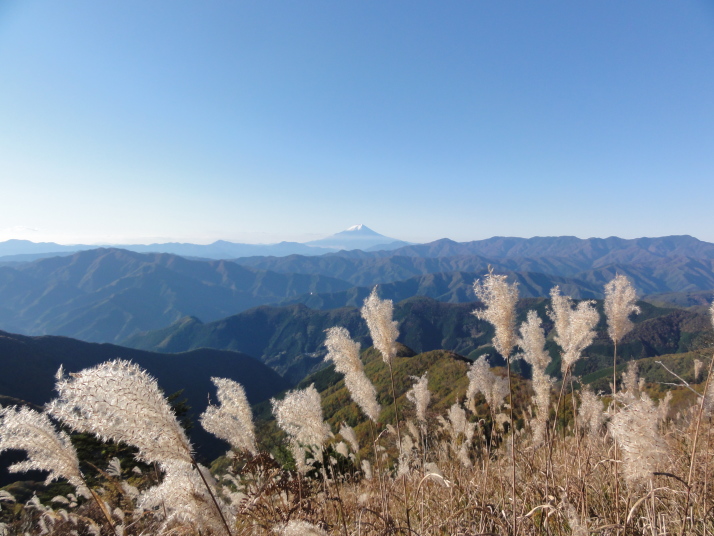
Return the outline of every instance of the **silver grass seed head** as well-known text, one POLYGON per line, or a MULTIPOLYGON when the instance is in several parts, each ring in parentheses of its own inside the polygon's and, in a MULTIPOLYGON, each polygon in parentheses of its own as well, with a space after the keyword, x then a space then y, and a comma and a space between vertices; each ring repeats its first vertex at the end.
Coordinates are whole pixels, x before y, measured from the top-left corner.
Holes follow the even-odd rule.
POLYGON ((326 532, 318 526, 302 520, 291 520, 286 524, 273 528, 273 532, 281 536, 328 536, 328 533, 326 532))
MULTIPOLYGON (((711 378, 708 383, 708 386, 701 402, 703 406, 704 411, 707 416, 711 416, 714 409, 714 382, 711 378)), ((714 356, 711 358, 714 359, 714 356)))
POLYGON ((602 401, 593 393, 589 386, 585 386, 580 393, 580 407, 578 408, 579 418, 583 426, 587 427, 588 433, 590 438, 595 438, 599 437, 605 420, 605 415, 602 401))
POLYGON ((365 479, 367 480, 371 480, 373 476, 372 470, 370 462, 366 459, 362 459, 361 462, 361 468, 365 479))
POLYGON ((359 351, 361 345, 351 339, 348 331, 342 327, 334 327, 327 330, 327 337, 324 345, 329 349, 324 361, 333 361, 336 370, 344 375, 345 384, 352 398, 370 420, 376 423, 381 412, 381 407, 377 401, 377 394, 374 386, 365 374, 359 351))
POLYGON ((541 370, 545 370, 551 361, 550 355, 545 349, 545 345, 546 341, 544 329, 542 327, 542 321, 535 310, 530 310, 527 315, 527 320, 520 325, 520 337, 517 341, 517 345, 523 349, 522 358, 532 366, 541 370))
POLYGON ((412 419, 408 419, 406 422, 408 432, 410 433, 415 442, 418 449, 420 448, 419 442, 422 435, 416 425, 412 419))
POLYGON ((639 397, 632 400, 622 409, 612 417, 609 427, 613 437, 623 452, 624 475, 629 486, 634 487, 648 480, 666 455, 667 447, 659 432, 659 410, 645 393, 641 393, 639 397))
MULTIPOLYGON (((223 523, 214 503, 201 477, 192 465, 179 461, 173 461, 163 464, 164 474, 163 481, 158 485, 145 490, 138 498, 138 509, 153 510, 163 515, 164 509, 167 515, 159 532, 160 533, 172 523, 186 524, 202 532, 213 534, 225 534, 223 523)), ((222 512, 230 526, 234 523, 235 513, 225 501, 218 501, 222 512)), ((208 469, 200 465, 198 466, 213 494, 216 495, 215 482, 208 469)))
POLYGON ((35 470, 45 471, 49 473, 45 481, 45 485, 60 478, 66 479, 82 493, 86 491, 76 452, 67 433, 61 430, 57 430, 45 413, 40 413, 27 407, 19 408, 14 406, 0 409, 0 453, 9 450, 26 450, 27 459, 13 464, 7 469, 13 473, 35 470))
POLYGON ((666 422, 669 417, 670 407, 671 401, 673 396, 671 390, 666 392, 665 396, 659 401, 658 408, 659 418, 661 422, 666 422))
POLYGON ((332 361, 335 365, 335 369, 339 372, 345 375, 358 372, 363 372, 363 365, 360 356, 360 344, 352 340, 347 329, 343 327, 334 327, 326 330, 327 336, 324 344, 329 349, 324 361, 332 361))
POLYGON ((399 456, 397 462, 397 476, 402 476, 410 473, 415 456, 415 445, 410 435, 405 434, 398 446, 399 448, 399 456))
POLYGON ((278 425, 290 438, 295 452, 302 447, 321 447, 326 439, 331 435, 329 426, 324 422, 320 396, 315 387, 312 385, 306 389, 289 391, 282 400, 271 399, 272 408, 278 425))
POLYGON ((137 458, 149 463, 156 462, 162 464, 173 461, 192 462, 192 446, 153 377, 138 366, 125 360, 114 360, 89 368, 58 381, 56 385, 58 397, 47 405, 47 412, 76 431, 91 433, 102 439, 125 443, 138 448, 137 458))
POLYGON ((347 458, 349 457, 349 450, 347 445, 344 441, 340 441, 336 446, 335 448, 336 452, 342 456, 342 457, 347 458))
POLYGON ((639 384, 640 380, 638 372, 638 366, 636 361, 629 361, 626 371, 621 374, 623 383, 623 391, 622 398, 627 399, 633 399, 637 397, 640 390, 639 384))
POLYGON ((628 278, 622 274, 618 274, 615 278, 605 285, 605 292, 604 309, 608 325, 608 333, 613 342, 618 343, 634 326, 629 316, 640 312, 640 308, 635 304, 636 300, 636 292, 632 284, 628 278))
POLYGON ((486 401, 493 412, 497 411, 501 406, 505 398, 509 393, 508 379, 493 374, 488 363, 486 356, 481 356, 471 364, 467 374, 469 380, 469 384, 467 388, 467 400, 470 404, 479 392, 485 397, 486 401))
POLYGON ((493 325, 495 329, 495 336, 493 340, 494 347, 507 361, 516 343, 516 312, 515 308, 519 297, 517 283, 509 284, 506 275, 496 275, 490 269, 483 282, 477 280, 474 284, 474 291, 479 300, 486 306, 484 310, 476 310, 472 313, 481 320, 485 320, 493 325))
POLYGON ((233 448, 254 454, 258 452, 255 435, 252 411, 243 387, 241 384, 230 379, 213 377, 211 380, 217 388, 217 396, 220 406, 210 405, 199 418, 201 424, 204 429, 215 436, 228 442, 233 448))
POLYGON ((534 431, 534 444, 539 445, 545 438, 546 423, 549 417, 551 395, 553 379, 542 370, 538 368, 534 367, 532 377, 532 385, 535 393, 534 399, 537 409, 537 414, 532 424, 534 431))
POLYGON ((455 443, 460 435, 466 436, 468 423, 465 410, 461 407, 459 403, 455 402, 449 409, 447 413, 447 418, 450 425, 449 430, 453 443, 455 443))
POLYGON ((421 377, 417 377, 415 382, 410 390, 406 393, 407 400, 415 405, 417 420, 423 423, 426 423, 426 412, 431 399, 431 393, 428 388, 428 372, 425 372, 421 377))
POLYGON ((361 312, 362 316, 366 322, 374 345, 380 352, 385 363, 390 364, 396 355, 397 350, 396 341, 399 334, 397 327, 397 322, 392 320, 393 316, 393 304, 392 300, 380 300, 377 295, 377 287, 375 287, 368 298, 364 302, 361 312))
POLYGON ((713 301, 709 311, 713 327, 714 329, 714 303, 713 301))
POLYGON ((701 374, 701 372, 704 366, 704 364, 701 360, 697 359, 694 359, 694 364, 693 362, 694 370, 694 382, 698 382, 701 374))
POLYGON ((551 309, 548 314, 554 322, 556 331, 555 341, 561 348, 561 366, 563 373, 582 357, 582 351, 591 344, 595 337, 595 328, 599 320, 599 315, 592 300, 583 300, 574 307, 570 297, 561 295, 559 287, 555 286, 551 291, 551 309))
POLYGON ((356 453, 359 451, 359 445, 356 433, 354 429, 346 423, 342 423, 340 428, 339 433, 342 437, 349 445, 353 452, 356 453))

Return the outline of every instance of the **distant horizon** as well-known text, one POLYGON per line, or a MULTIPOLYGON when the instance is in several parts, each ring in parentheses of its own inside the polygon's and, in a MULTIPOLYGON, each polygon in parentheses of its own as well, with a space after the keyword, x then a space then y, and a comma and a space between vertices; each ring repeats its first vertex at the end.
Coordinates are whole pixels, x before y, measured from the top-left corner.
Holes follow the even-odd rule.
MULTIPOLYGON (((167 238, 163 240, 159 237, 155 240, 149 241, 138 238, 134 240, 130 239, 120 242, 105 241, 89 242, 76 241, 72 242, 62 242, 55 240, 32 240, 28 238, 0 238, 0 243, 15 240, 28 241, 36 244, 41 243, 52 243, 62 246, 87 246, 106 247, 138 245, 148 246, 174 243, 179 244, 210 245, 220 241, 238 244, 270 246, 286 242, 305 244, 307 242, 332 236, 328 234, 312 235, 306 240, 277 240, 273 242, 252 242, 222 238, 217 238, 207 241, 196 241, 167 238)), ((634 240, 646 238, 661 238, 683 236, 688 236, 703 242, 714 243, 714 241, 705 240, 691 234, 682 234, 639 236, 628 237, 619 235, 582 237, 570 234, 521 236, 496 234, 482 238, 475 238, 468 240, 456 240, 448 236, 444 236, 424 241, 405 240, 400 237, 389 237, 398 240, 403 240, 417 245, 426 244, 445 239, 460 243, 487 240, 494 238, 516 238, 521 239, 573 237, 581 240, 617 238, 625 240, 634 240)))

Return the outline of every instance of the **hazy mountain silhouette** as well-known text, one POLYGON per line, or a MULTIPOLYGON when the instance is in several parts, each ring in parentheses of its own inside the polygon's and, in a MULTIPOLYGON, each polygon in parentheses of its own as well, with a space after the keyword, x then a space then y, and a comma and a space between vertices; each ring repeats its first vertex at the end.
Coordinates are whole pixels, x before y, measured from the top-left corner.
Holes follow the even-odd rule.
POLYGON ((332 292, 348 289, 350 284, 329 277, 300 274, 283 274, 244 267, 225 261, 195 261, 168 254, 142 254, 116 249, 95 249, 68 256, 45 259, 21 265, 0 267, 0 328, 19 333, 64 335, 97 342, 116 342, 136 332, 166 326, 187 315, 194 315, 207 321, 214 320, 257 306, 312 292, 332 292))
POLYGON ((359 224, 325 238, 308 242, 306 244, 311 246, 324 247, 340 250, 354 250, 375 251, 390 250, 409 245, 410 243, 387 237, 374 231, 363 224, 359 224))
MULTIPOLYGON (((363 225, 357 225, 325 238, 305 243, 283 241, 279 243, 269 244, 248 244, 219 240, 207 245, 175 242, 164 243, 117 245, 108 244, 100 247, 116 248, 142 253, 166 253, 187 257, 218 260, 256 256, 274 256, 279 257, 294 254, 310 256, 321 255, 342 250, 363 249, 373 251, 387 250, 409 245, 410 243, 381 235, 363 225)), ((50 242, 34 243, 30 241, 13 239, 0 243, 0 264, 29 261, 98 248, 98 245, 62 245, 50 242)))

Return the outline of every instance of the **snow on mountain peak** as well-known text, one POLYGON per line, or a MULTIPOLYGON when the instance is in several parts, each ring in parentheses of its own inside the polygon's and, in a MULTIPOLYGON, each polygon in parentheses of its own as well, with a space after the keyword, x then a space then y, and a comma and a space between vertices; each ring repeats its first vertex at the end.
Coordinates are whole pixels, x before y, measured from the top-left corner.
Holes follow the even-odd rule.
POLYGON ((362 224, 358 224, 352 226, 345 230, 348 231, 359 231, 363 229, 364 225, 362 224))

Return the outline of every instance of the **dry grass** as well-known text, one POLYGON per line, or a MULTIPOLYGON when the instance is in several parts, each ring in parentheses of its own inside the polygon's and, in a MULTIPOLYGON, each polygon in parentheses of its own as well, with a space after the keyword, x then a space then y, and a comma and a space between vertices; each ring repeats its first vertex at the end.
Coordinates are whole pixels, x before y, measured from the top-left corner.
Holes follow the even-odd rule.
MULTIPOLYGON (((629 367, 614 393, 606 397, 575 389, 569 365, 579 358, 597 320, 588 301, 574 308, 567 297, 555 296, 558 338, 563 348, 565 381, 556 387, 545 374, 544 334, 534 313, 522 328, 519 343, 530 360, 541 368, 532 404, 504 385, 523 385, 516 377, 495 376, 483 360, 468 371, 472 385, 459 384, 456 401, 445 411, 443 400, 432 408, 426 373, 406 397, 397 397, 394 372, 402 370, 396 357, 396 327, 391 318, 391 302, 383 302, 373 293, 367 301, 374 336, 389 372, 392 411, 379 414, 370 380, 364 375, 357 348, 346 333, 332 331, 331 360, 344 363, 347 374, 359 374, 359 381, 345 382, 366 415, 359 436, 344 424, 336 437, 323 420, 320 396, 314 387, 289 393, 283 401, 272 401, 278 424, 287 432, 297 470, 289 470, 241 435, 252 426, 246 404, 231 410, 230 392, 243 392, 235 386, 222 392, 222 406, 213 410, 210 427, 236 439, 233 454, 211 475, 193 459, 191 446, 157 394, 153 379, 129 364, 113 363, 59 380, 63 399, 51 405, 52 413, 75 427, 137 446, 141 459, 155 463, 153 473, 127 475, 115 461, 103 472, 102 486, 92 489, 93 502, 69 494, 42 505, 36 497, 25 505, 12 505, 12 497, 0 493, 6 523, 0 523, 0 534, 147 535, 151 534, 256 536, 269 534, 369 536, 408 535, 514 535, 714 535, 712 476, 714 387, 713 360, 695 365, 694 385, 674 373, 668 384, 675 396, 653 397, 663 386, 640 381, 635 367, 629 367), (82 380, 99 370, 102 375, 89 390, 84 394, 82 380), (487 404, 472 404, 477 391, 487 404), (502 403, 509 392, 516 408, 502 403), (468 392, 468 409, 459 403, 468 392), (139 414, 134 400, 144 400, 139 414), (488 397, 500 383, 499 395, 488 397)), ((7 409, 0 430, 6 448, 24 448, 30 457, 51 459, 52 441, 32 450, 20 425, 11 428, 7 409), (17 434, 17 441, 8 443, 9 433, 17 434)), ((508 359, 516 339, 510 315, 493 316, 505 319, 500 346, 508 359)), ((412 381, 402 373, 397 382, 412 381)))

